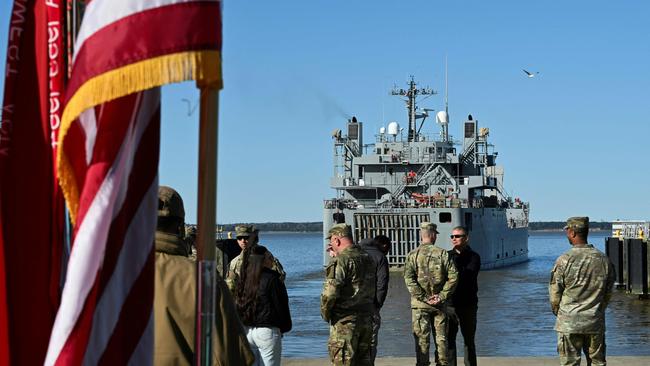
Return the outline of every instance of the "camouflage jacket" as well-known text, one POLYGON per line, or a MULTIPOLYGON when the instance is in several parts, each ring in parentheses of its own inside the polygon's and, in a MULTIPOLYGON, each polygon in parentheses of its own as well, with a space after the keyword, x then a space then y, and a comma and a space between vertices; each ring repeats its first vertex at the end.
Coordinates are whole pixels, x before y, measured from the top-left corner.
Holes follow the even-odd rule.
POLYGON ((458 273, 454 263, 447 251, 432 244, 421 244, 415 249, 408 254, 404 268, 404 277, 406 285, 411 296, 411 308, 432 308, 433 306, 426 303, 429 298, 435 294, 439 295, 441 299, 441 304, 445 304, 451 297, 457 285, 458 277, 458 273))
MULTIPOLYGON (((226 279, 226 283, 229 289, 234 296, 241 269, 242 261, 242 256, 241 254, 236 257, 230 262, 229 267, 228 273, 226 279)), ((274 255, 273 260, 273 265, 271 269, 279 274, 282 282, 285 282, 286 274, 281 264, 278 259, 274 255)))
POLYGON ((575 245, 557 259, 551 273, 549 288, 549 294, 552 311, 557 316, 555 331, 566 333, 580 333, 584 334, 605 332, 605 310, 610 299, 615 279, 615 274, 610 260, 601 252, 588 243, 583 245, 575 245))
POLYGON ((324 320, 333 324, 344 317, 372 311, 374 306, 375 290, 375 264, 371 257, 359 247, 355 245, 344 250, 331 260, 326 269, 326 276, 321 296, 321 314, 324 320))

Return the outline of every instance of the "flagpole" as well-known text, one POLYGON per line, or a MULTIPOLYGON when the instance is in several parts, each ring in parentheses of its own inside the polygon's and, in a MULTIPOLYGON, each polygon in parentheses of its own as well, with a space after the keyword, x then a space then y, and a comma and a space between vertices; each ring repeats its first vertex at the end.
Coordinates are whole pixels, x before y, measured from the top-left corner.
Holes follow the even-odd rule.
POLYGON ((218 89, 211 86, 200 87, 200 104, 199 148, 198 171, 197 254, 197 287, 195 343, 195 365, 210 366, 212 362, 212 325, 214 321, 215 297, 215 271, 216 267, 215 258, 216 194, 217 170, 218 124, 218 89))

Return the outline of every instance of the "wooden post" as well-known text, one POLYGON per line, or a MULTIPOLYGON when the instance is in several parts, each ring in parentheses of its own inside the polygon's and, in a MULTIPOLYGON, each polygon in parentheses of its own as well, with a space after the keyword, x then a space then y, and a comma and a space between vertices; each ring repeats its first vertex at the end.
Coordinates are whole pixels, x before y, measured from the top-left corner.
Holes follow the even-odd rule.
POLYGON ((215 296, 216 287, 215 274, 215 249, 216 203, 218 129, 218 89, 211 87, 201 87, 200 108, 198 185, 197 234, 197 289, 196 312, 195 347, 195 365, 210 366, 212 362, 212 326, 214 322, 215 296))

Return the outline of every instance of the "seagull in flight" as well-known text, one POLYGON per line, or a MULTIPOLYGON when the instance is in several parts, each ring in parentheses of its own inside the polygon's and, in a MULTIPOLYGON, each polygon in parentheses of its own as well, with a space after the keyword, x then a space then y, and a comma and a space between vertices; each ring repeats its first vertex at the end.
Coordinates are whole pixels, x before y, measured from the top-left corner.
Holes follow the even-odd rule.
POLYGON ((525 74, 526 74, 528 78, 533 78, 540 73, 538 72, 532 73, 524 69, 522 69, 525 74))
POLYGON ((193 114, 196 109, 198 105, 198 103, 197 103, 192 106, 192 102, 189 99, 185 98, 180 99, 187 104, 188 110, 187 115, 190 116, 193 114))

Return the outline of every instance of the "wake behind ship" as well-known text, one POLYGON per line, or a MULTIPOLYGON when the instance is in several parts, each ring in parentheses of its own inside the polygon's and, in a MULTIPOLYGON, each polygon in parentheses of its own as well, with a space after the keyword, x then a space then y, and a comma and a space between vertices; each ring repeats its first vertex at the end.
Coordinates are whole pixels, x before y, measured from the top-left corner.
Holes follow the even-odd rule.
MULTIPOLYGON (((440 131, 437 137, 421 131, 432 109, 418 109, 417 98, 436 94, 430 88, 418 88, 412 76, 407 89, 393 89, 391 94, 402 98, 406 103, 408 114, 408 128, 405 132, 398 122, 390 122, 386 128, 381 128, 374 143, 363 144, 363 124, 354 117, 347 121, 347 135, 337 128, 332 135, 334 142, 334 173, 330 186, 336 190, 336 198, 324 200, 324 237, 333 224, 342 223, 351 225, 355 241, 383 234, 391 238, 393 244, 387 260, 392 267, 402 266, 408 253, 418 245, 420 223, 426 221, 436 223, 439 233, 436 245, 450 250, 449 235, 455 226, 465 226, 469 231, 471 247, 481 255, 483 269, 501 267, 528 260, 528 228, 529 204, 506 194, 503 185, 504 169, 496 163, 497 153, 488 141, 489 129, 482 127, 470 115, 463 124, 463 139, 457 142, 448 132, 449 118, 447 107, 435 115, 440 131)), ((324 264, 329 260, 324 250, 324 264)), ((324 249, 329 242, 324 238, 324 249)))

